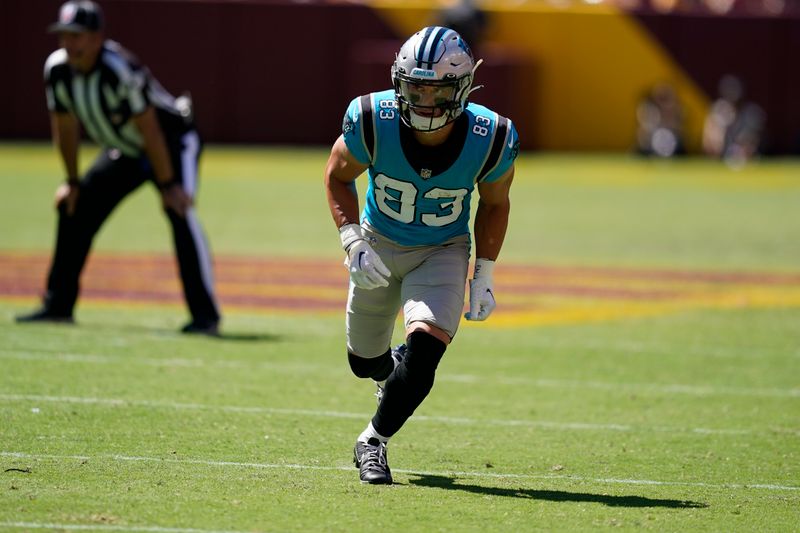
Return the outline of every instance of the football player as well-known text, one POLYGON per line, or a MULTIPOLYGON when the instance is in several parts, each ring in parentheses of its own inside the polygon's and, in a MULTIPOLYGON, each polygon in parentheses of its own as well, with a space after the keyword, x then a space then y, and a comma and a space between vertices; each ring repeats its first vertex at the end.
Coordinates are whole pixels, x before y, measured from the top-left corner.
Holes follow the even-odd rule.
POLYGON ((357 377, 373 379, 378 385, 379 404, 375 415, 357 439, 353 455, 363 483, 392 484, 385 446, 421 403, 433 387, 436 368, 457 331, 463 309, 471 246, 469 224, 471 195, 477 187, 479 198, 474 225, 475 259, 466 320, 486 320, 495 308, 492 272, 506 233, 510 208, 509 194, 519 142, 513 122, 484 107, 469 101, 477 65, 467 43, 454 30, 433 25, 414 34, 402 46, 390 71, 395 88, 354 98, 345 113, 341 135, 334 144, 325 171, 325 184, 331 214, 340 234, 350 278, 346 315, 346 340, 350 367, 357 377), (407 341, 398 349, 390 349, 395 318, 402 307, 407 341), (368 178, 365 206, 359 218, 359 203, 354 182, 366 170, 368 178))

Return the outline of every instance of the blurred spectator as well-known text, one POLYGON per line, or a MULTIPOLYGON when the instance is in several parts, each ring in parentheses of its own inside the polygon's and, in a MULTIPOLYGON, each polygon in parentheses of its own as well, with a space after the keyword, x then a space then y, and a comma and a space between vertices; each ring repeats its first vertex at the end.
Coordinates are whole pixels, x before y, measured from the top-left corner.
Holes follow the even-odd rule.
POLYGON ((485 12, 475 5, 474 0, 457 0, 447 7, 438 12, 434 20, 434 25, 444 26, 454 30, 468 43, 475 53, 480 47, 483 40, 484 34, 487 24, 487 17, 485 12))
POLYGON ((637 152, 643 155, 663 157, 669 157, 685 154, 682 107, 672 86, 666 83, 660 83, 653 87, 642 99, 637 107, 637 152))
POLYGON ((719 82, 719 96, 712 104, 704 125, 703 136, 703 150, 708 155, 722 159, 731 164, 737 165, 746 162, 761 152, 766 114, 759 105, 745 100, 745 90, 743 82, 736 76, 726 75, 719 82))
POLYGON ((800 2, 796 0, 549 0, 550 4, 562 5, 566 6, 580 2, 591 4, 606 4, 613 5, 621 9, 653 11, 657 13, 669 14, 673 13, 696 14, 719 16, 739 15, 743 14, 759 16, 776 17, 786 15, 800 11, 800 2))

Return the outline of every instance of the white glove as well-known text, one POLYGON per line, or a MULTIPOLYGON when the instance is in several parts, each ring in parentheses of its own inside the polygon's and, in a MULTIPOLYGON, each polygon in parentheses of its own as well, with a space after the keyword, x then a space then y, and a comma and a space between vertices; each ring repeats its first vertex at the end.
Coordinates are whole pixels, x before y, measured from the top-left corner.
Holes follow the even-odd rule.
POLYGON ((364 237, 362 228, 357 224, 346 224, 340 228, 340 235, 343 249, 348 253, 344 263, 348 268, 351 280, 356 287, 367 290, 389 286, 388 278, 392 274, 364 237))
POLYGON ((473 278, 469 283, 470 290, 469 301, 469 311, 464 315, 467 320, 476 321, 485 321, 495 308, 496 304, 493 292, 493 280, 492 275, 495 262, 487 259, 477 258, 475 265, 473 278))

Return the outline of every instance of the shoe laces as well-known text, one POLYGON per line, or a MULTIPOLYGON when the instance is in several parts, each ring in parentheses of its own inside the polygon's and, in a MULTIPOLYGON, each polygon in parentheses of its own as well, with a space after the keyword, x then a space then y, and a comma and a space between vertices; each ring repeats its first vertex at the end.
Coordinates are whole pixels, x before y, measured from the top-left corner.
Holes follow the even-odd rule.
POLYGON ((365 470, 385 471, 388 467, 388 465, 385 450, 385 444, 378 442, 378 444, 373 444, 369 442, 364 443, 364 452, 361 457, 361 462, 365 470))

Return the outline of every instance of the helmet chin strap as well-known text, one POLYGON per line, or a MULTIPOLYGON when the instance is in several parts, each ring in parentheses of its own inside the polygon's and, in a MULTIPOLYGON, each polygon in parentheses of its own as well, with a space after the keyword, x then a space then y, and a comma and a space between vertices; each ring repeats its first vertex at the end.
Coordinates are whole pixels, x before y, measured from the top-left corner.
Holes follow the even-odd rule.
POLYGON ((439 117, 428 117, 416 114, 413 110, 409 110, 410 119, 412 128, 418 131, 434 131, 443 127, 447 124, 448 114, 446 113, 439 117))

